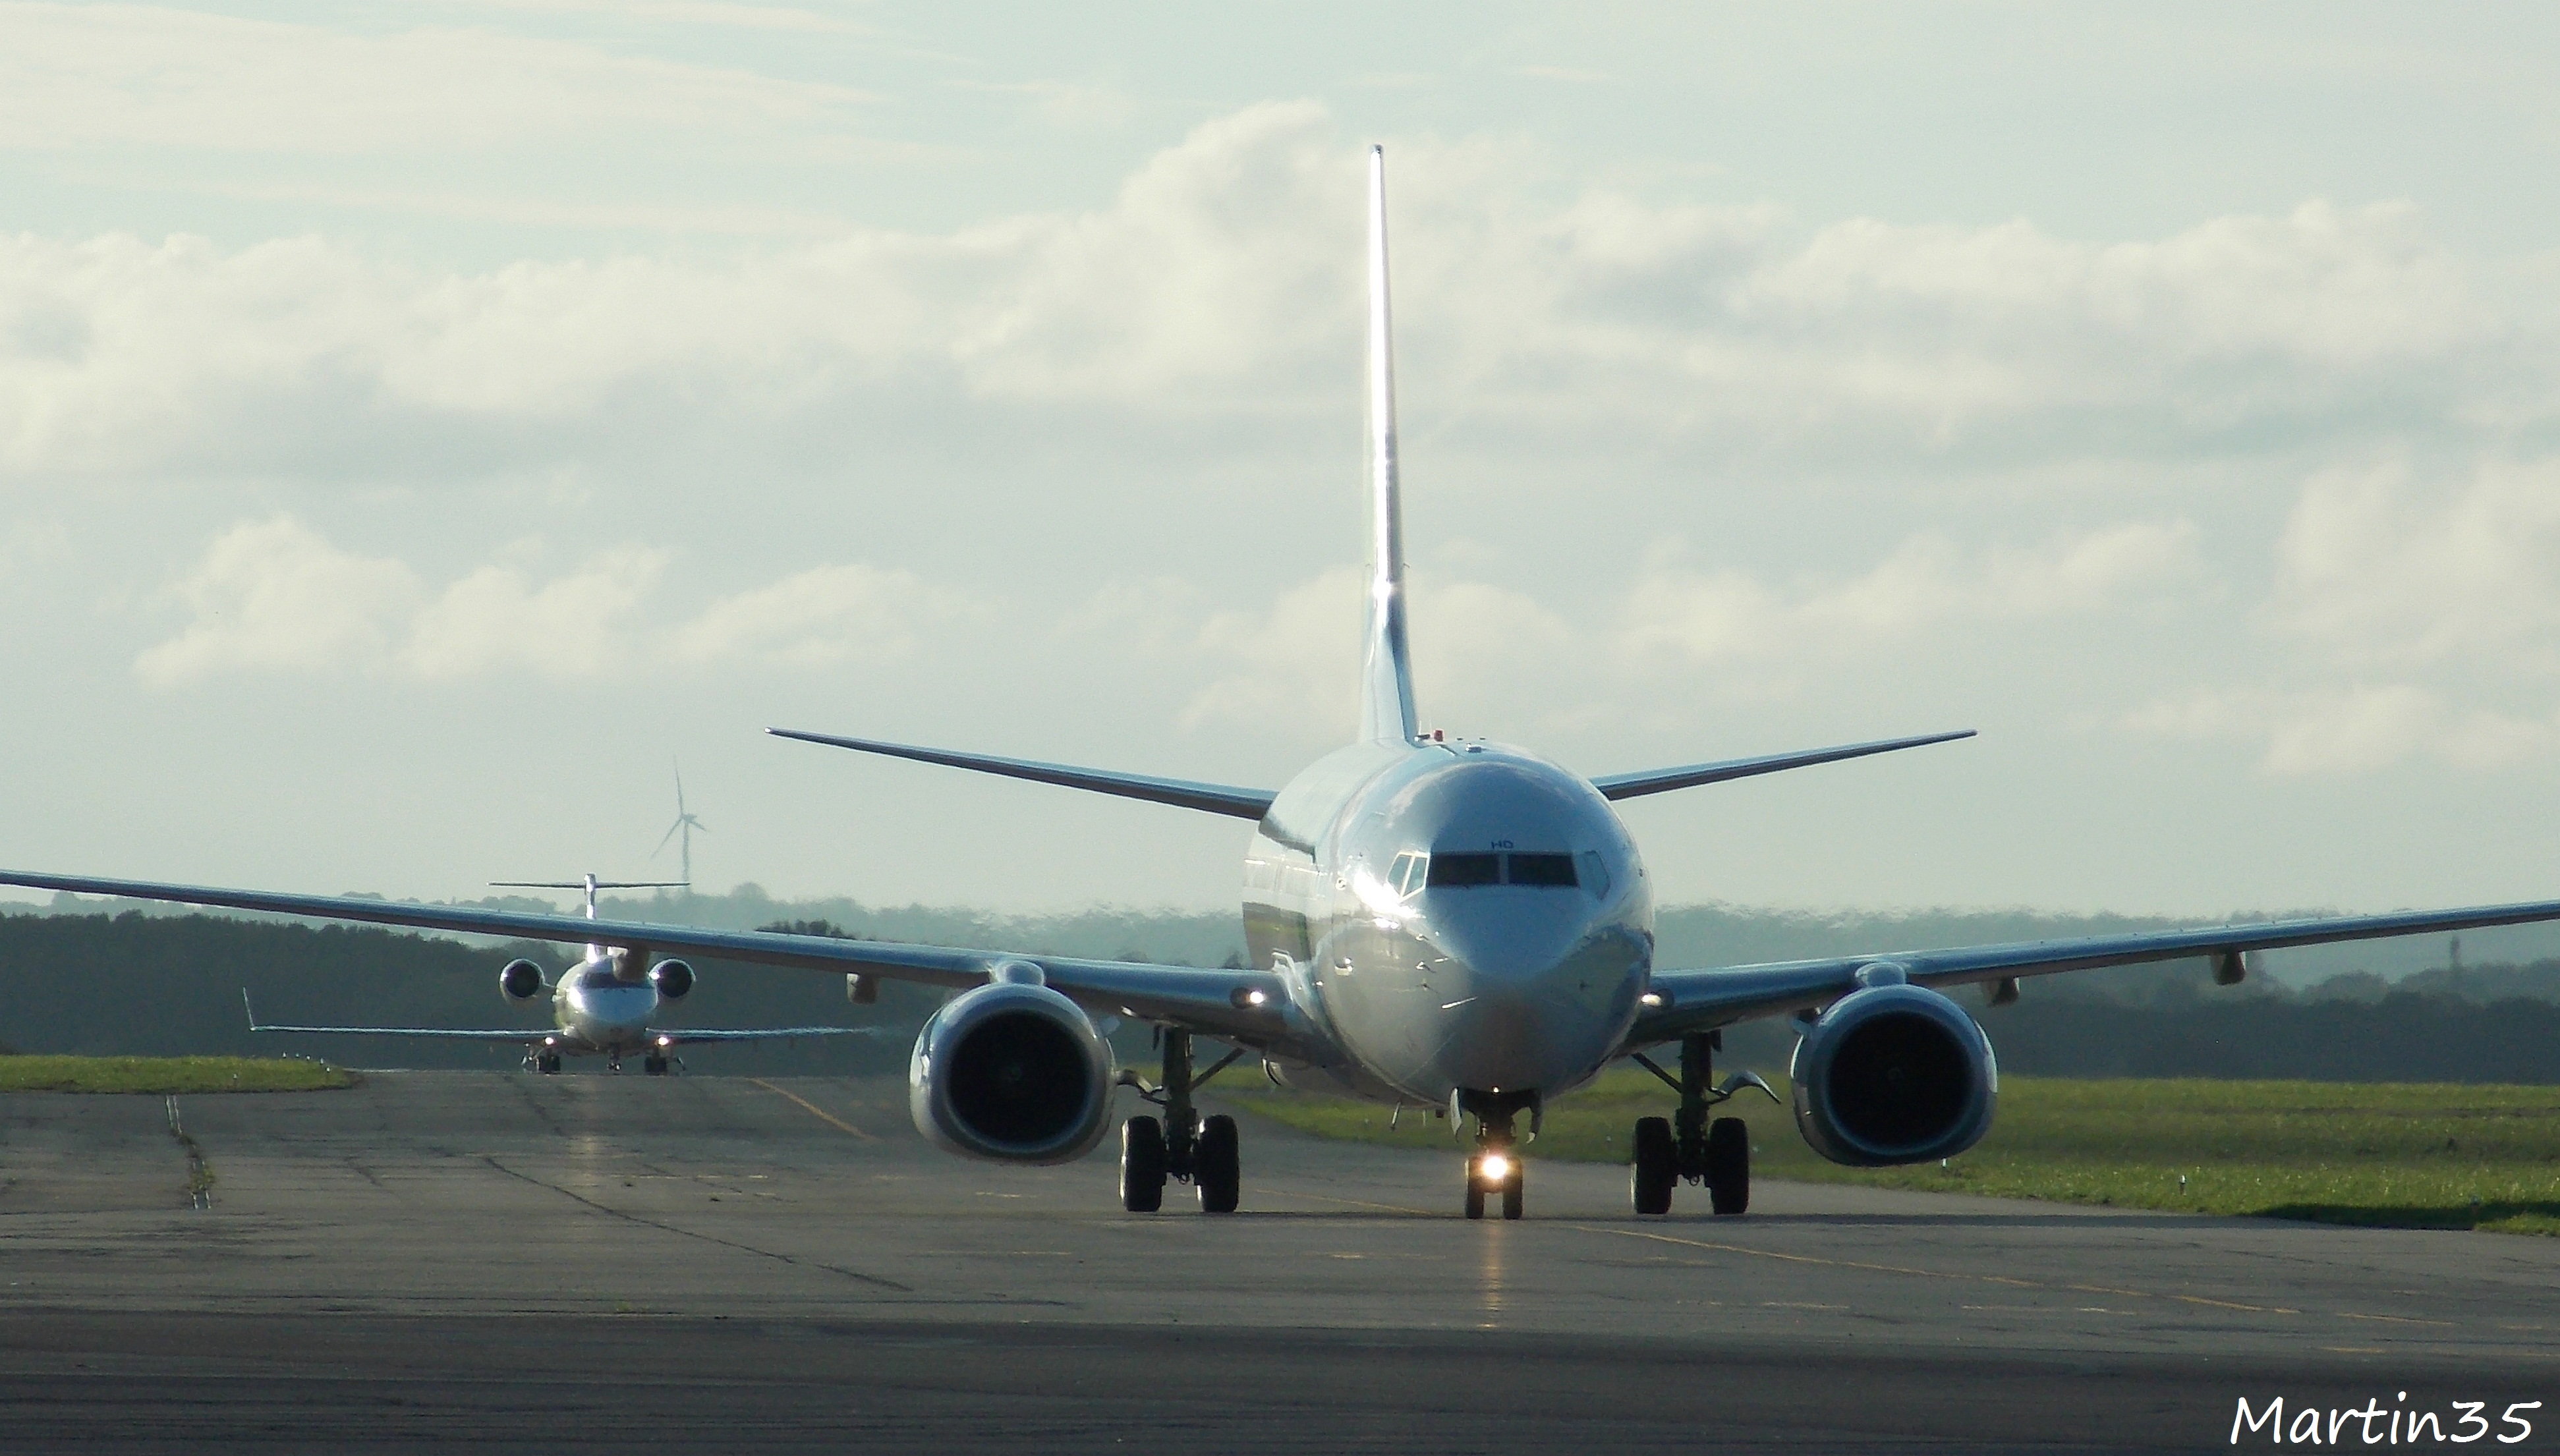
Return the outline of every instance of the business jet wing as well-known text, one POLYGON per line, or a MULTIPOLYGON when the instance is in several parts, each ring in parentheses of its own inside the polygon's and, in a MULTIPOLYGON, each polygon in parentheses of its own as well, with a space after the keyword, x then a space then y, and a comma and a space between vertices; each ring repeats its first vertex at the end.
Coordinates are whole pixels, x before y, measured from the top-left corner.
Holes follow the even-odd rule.
POLYGON ((359 1035, 427 1038, 534 1045, 558 1034, 551 1029, 475 1030, 423 1028, 269 1025, 257 1021, 247 990, 243 987, 242 998, 250 1033, 359 1035))
POLYGON ((1093 1013, 1163 1023, 1263 1049, 1297 1041, 1282 981, 1265 971, 1184 967, 756 931, 747 931, 391 901, 367 897, 302 894, 0 870, 0 885, 512 938, 611 946, 638 961, 660 952, 699 954, 788 968, 862 975, 955 988, 983 985, 998 966, 1036 965, 1046 984, 1093 1013))
POLYGON ((853 1028, 838 1026, 795 1027, 728 1030, 698 1029, 692 1030, 654 1029, 647 1035, 650 1042, 663 1046, 683 1046, 699 1044, 748 1042, 830 1036, 872 1036, 880 1034, 880 1028, 853 1028))
POLYGON ((1817 1009, 1860 987, 1860 973, 1878 966, 1898 967, 1910 983, 1934 988, 2117 966, 2208 957, 2342 941, 2450 931, 2560 919, 2560 900, 2366 915, 2316 917, 1945 949, 1888 952, 1779 963, 1654 972, 1650 988, 1656 1003, 1640 1014, 1626 1045, 1635 1048, 1753 1019, 1817 1009))

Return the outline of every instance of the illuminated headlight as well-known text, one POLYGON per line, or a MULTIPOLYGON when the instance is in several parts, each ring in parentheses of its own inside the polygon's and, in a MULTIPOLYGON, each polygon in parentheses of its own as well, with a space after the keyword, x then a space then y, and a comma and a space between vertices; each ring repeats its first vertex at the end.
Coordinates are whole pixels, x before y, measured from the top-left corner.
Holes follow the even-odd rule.
POLYGON ((1652 992, 1647 992, 1639 998, 1642 1004, 1648 1008, 1660 1008, 1664 1003, 1664 998, 1660 993, 1652 992))
POLYGON ((1486 1155, 1481 1161, 1480 1168, 1482 1179, 1487 1183, 1500 1184, 1507 1180, 1512 1167, 1511 1161, 1507 1156, 1498 1153, 1486 1155))
POLYGON ((662 1050, 666 1049, 672 1046, 672 1039, 666 1036, 662 1036, 657 1039, 657 1046, 662 1050))

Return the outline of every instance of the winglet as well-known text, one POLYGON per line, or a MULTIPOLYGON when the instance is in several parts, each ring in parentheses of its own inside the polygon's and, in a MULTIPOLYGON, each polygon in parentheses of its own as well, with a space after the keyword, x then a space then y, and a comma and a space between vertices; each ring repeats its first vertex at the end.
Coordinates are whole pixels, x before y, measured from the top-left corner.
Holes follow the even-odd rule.
POLYGON ((1407 639, 1396 427, 1394 414, 1383 154, 1381 145, 1370 150, 1368 249, 1369 310, 1367 350, 1366 430, 1371 554, 1363 663, 1361 735, 1364 740, 1407 741, 1417 735, 1407 639))
POLYGON ((264 1029, 259 1026, 250 1001, 250 993, 244 985, 241 990, 244 1012, 247 1018, 248 1030, 254 1033, 264 1029))

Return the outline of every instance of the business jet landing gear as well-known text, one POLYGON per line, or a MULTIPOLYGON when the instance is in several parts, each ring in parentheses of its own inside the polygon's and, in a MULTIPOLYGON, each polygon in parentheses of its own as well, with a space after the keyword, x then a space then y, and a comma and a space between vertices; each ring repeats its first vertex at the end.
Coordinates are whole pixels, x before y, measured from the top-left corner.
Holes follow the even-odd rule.
POLYGON ((533 1052, 528 1059, 528 1064, 532 1070, 544 1075, 557 1075, 561 1071, 562 1057, 556 1050, 542 1049, 533 1052))
POLYGON ((1158 1032, 1163 1054, 1163 1084, 1153 1087, 1132 1070, 1122 1070, 1119 1083, 1136 1088, 1143 1099, 1164 1108, 1164 1117, 1137 1115, 1124 1122, 1121 1167, 1121 1197, 1127 1213, 1153 1213, 1160 1210, 1168 1178, 1193 1183, 1203 1213, 1232 1213, 1240 1198, 1240 1163, 1237 1128, 1231 1116, 1198 1116, 1192 1094, 1243 1054, 1239 1047, 1198 1076, 1193 1073, 1190 1032, 1167 1028, 1158 1032))
POLYGON ((1461 1091, 1453 1098, 1459 1118, 1473 1111, 1478 1117, 1477 1146, 1467 1161, 1463 1212, 1469 1220, 1485 1217, 1489 1199, 1499 1195, 1501 1216, 1507 1220, 1520 1219, 1524 1211, 1524 1158, 1519 1153, 1516 1132, 1517 1113, 1523 1108, 1530 1113, 1532 1140, 1542 1116, 1542 1104, 1536 1093, 1512 1095, 1461 1091))
POLYGON ((644 1059, 644 1073, 651 1076, 663 1076, 669 1074, 670 1066, 670 1058, 664 1053, 652 1052, 644 1059))
POLYGON ((1719 1086, 1712 1084, 1712 1055, 1721 1046, 1720 1032, 1682 1037, 1680 1074, 1676 1078, 1639 1052, 1633 1058, 1677 1090, 1681 1098, 1676 1119, 1640 1118, 1635 1129, 1631 1178, 1632 1204, 1637 1214, 1657 1215, 1669 1213, 1674 1187, 1680 1181, 1705 1184, 1714 1215, 1738 1215, 1748 1211, 1750 1136, 1742 1118, 1708 1118, 1709 1109, 1750 1085, 1777 1099, 1776 1092, 1754 1073, 1738 1071, 1719 1086))

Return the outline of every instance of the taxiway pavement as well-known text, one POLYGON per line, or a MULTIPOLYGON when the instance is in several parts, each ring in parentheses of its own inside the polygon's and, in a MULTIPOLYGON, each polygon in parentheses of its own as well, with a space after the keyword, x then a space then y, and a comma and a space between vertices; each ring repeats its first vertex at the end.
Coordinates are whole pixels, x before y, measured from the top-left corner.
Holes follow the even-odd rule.
POLYGON ((385 1072, 343 1092, 179 1097, 179 1124, 215 1177, 206 1209, 186 1197, 191 1165, 162 1098, 0 1095, 0 1394, 9 1442, 142 1451, 213 1442, 391 1450, 460 1440, 524 1451, 660 1439, 702 1449, 1502 1450, 1633 1441, 1796 1449, 2224 1450, 2236 1398, 2353 1406, 2544 1399, 2529 1450, 2560 1429, 2560 1239, 2327 1227, 1764 1182, 1746 1218, 1712 1219, 1690 1190, 1670 1219, 1634 1218, 1622 1169, 1532 1161, 1525 1221, 1458 1219, 1458 1158, 1332 1144, 1246 1118, 1243 1211, 1203 1218, 1174 1187, 1160 1215, 1121 1213, 1108 1153, 1056 1170, 974 1165, 931 1151, 907 1124, 901 1085, 874 1080, 385 1072))

